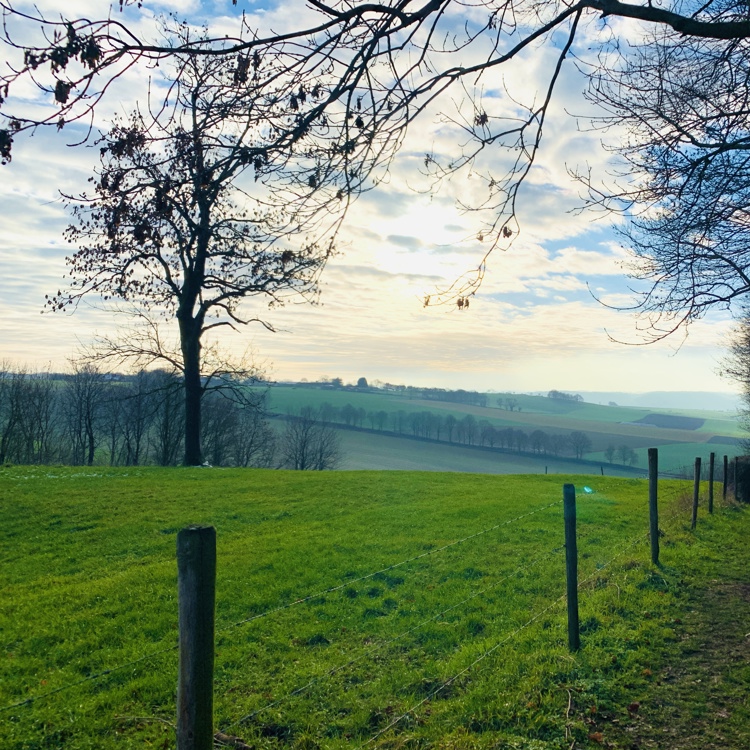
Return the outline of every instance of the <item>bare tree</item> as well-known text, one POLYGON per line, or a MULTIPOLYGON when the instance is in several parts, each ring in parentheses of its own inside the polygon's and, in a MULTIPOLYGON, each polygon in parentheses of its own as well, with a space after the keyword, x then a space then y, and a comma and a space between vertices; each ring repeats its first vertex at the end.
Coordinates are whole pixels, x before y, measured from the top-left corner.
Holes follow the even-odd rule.
POLYGON ((238 429, 235 440, 235 458, 237 466, 246 467, 269 468, 274 466, 277 450, 277 440, 276 433, 265 418, 264 409, 246 407, 239 407, 238 429))
POLYGON ((531 450, 534 452, 543 453, 547 452, 549 444, 549 436, 546 432, 537 429, 532 432, 529 437, 531 450))
MULTIPOLYGON (((390 0, 380 3, 353 3, 348 0, 308 0, 316 15, 298 29, 282 34, 249 27, 243 15, 234 38, 189 37, 165 40, 142 38, 135 23, 126 23, 116 17, 55 19, 26 14, 11 0, 2 0, 5 45, 24 54, 18 66, 9 68, 0 79, 6 127, 0 130, 0 156, 10 161, 13 140, 20 133, 45 124, 63 128, 67 122, 89 117, 111 83, 131 67, 180 60, 181 74, 199 57, 231 61, 233 81, 262 95, 255 103, 268 124, 246 156, 264 170, 267 163, 288 166, 292 157, 301 168, 311 190, 329 184, 342 198, 341 214, 366 181, 375 184, 385 176, 388 163, 400 147, 407 127, 424 113, 454 101, 457 106, 443 116, 455 129, 457 147, 445 160, 428 152, 423 167, 436 181, 460 171, 483 179, 487 194, 477 207, 487 213, 481 233, 488 249, 473 272, 438 295, 438 299, 452 298, 463 310, 482 279, 487 258, 494 248, 506 246, 517 233, 515 214, 519 192, 540 149, 545 121, 565 61, 579 38, 583 45, 599 45, 603 55, 591 72, 606 79, 610 69, 608 43, 628 40, 593 34, 593 27, 613 17, 636 19, 646 26, 668 30, 685 39, 735 47, 741 55, 750 32, 746 3, 729 0, 668 0, 659 4, 613 0, 553 0, 482 0, 469 6, 461 0, 390 0), (523 61, 522 55, 547 48, 555 53, 540 94, 534 93, 525 106, 514 102, 501 111, 488 111, 480 97, 484 76, 500 82, 504 68, 523 61), (41 114, 12 97, 17 85, 32 80, 47 93, 52 106, 41 114), (498 147, 510 155, 506 171, 496 174, 479 167, 482 153, 498 147), (30 30, 41 29, 37 45, 27 39, 30 30)), ((729 115, 742 115, 743 109, 730 109, 729 115)), ((677 114, 689 117, 689 109, 677 114)))
POLYGON ((572 431, 568 437, 568 440, 574 454, 577 459, 582 459, 585 453, 591 451, 592 447, 592 441, 586 433, 582 431, 572 431))
POLYGON ((317 410, 308 406, 302 408, 299 413, 287 416, 287 424, 280 444, 281 465, 286 468, 301 470, 323 470, 336 468, 341 459, 341 448, 339 436, 335 429, 322 422, 317 410))
POLYGON ((457 420, 455 416, 451 414, 447 414, 444 421, 448 442, 453 443, 453 435, 456 430, 457 424, 457 420))
MULTIPOLYGON (((642 283, 633 304, 642 317, 647 340, 663 338, 718 306, 726 307, 750 291, 750 126, 746 117, 750 103, 750 68, 747 39, 702 39, 664 31, 649 38, 619 57, 619 64, 592 76, 589 95, 603 114, 597 124, 605 128, 613 124, 627 128, 628 138, 615 150, 621 161, 614 185, 603 185, 584 174, 592 205, 626 214, 630 220, 621 227, 624 242, 631 251, 630 275, 642 283)), ((748 24, 747 4, 723 4, 727 17, 741 15, 748 24)))
MULTIPOLYGON (((728 351, 722 362, 721 374, 736 384, 739 388, 741 402, 742 406, 739 411, 739 419, 744 431, 750 431, 750 309, 746 306, 743 310, 731 333, 728 351)), ((743 451, 747 452, 750 448, 750 440, 746 439, 742 441, 743 451)))
POLYGON ((157 370, 152 373, 154 380, 154 390, 153 395, 155 402, 154 422, 152 427, 151 440, 151 448, 154 460, 159 466, 172 466, 178 462, 182 446, 182 438, 184 431, 184 397, 181 397, 182 385, 176 372, 165 370, 157 370))
MULTIPOLYGON (((77 222, 67 229, 67 239, 79 248, 68 260, 73 280, 68 289, 47 300, 51 309, 63 309, 90 295, 131 304, 147 317, 154 314, 172 317, 178 325, 180 346, 176 356, 159 346, 138 348, 130 341, 115 345, 111 353, 122 358, 162 358, 184 375, 184 462, 189 465, 201 463, 201 402, 207 380, 223 372, 207 370, 203 349, 207 333, 221 327, 234 328, 257 321, 272 329, 272 325, 241 308, 246 297, 261 296, 270 304, 282 304, 287 297, 303 298, 315 293, 318 275, 332 252, 330 237, 319 244, 304 237, 296 248, 284 240, 306 228, 313 219, 307 208, 309 193, 318 193, 306 175, 289 176, 290 192, 303 183, 306 193, 296 197, 289 192, 287 210, 265 208, 246 173, 259 177, 283 166, 271 164, 266 149, 255 145, 267 123, 269 105, 255 88, 228 77, 228 59, 189 58, 175 75, 172 91, 178 107, 167 122, 146 122, 139 112, 101 138, 102 163, 92 194, 69 198, 77 222)), ((190 32, 183 26, 174 31, 178 39, 187 40, 190 32)))
POLYGON ((224 466, 233 464, 236 440, 236 436, 239 430, 239 416, 237 406, 230 400, 224 397, 219 393, 213 392, 206 395, 203 400, 202 443, 205 458, 208 463, 214 466, 224 466))
POLYGON ((72 373, 66 380, 62 397, 63 403, 65 430, 69 440, 69 462, 75 465, 93 465, 97 446, 99 441, 101 425, 106 400, 107 388, 104 374, 94 366, 72 361, 72 373))
POLYGON ((27 374, 22 368, 14 368, 9 361, 4 361, 0 370, 0 463, 4 463, 13 452, 15 443, 19 440, 24 397, 24 380, 27 374))
POLYGON ((636 452, 629 446, 622 444, 617 449, 617 454, 622 464, 628 464, 632 466, 638 462, 638 457, 636 452))
POLYGON ((125 465, 132 465, 136 466, 143 462, 144 455, 147 443, 147 435, 154 418, 156 407, 154 400, 155 385, 152 375, 148 371, 140 370, 127 382, 122 384, 118 394, 122 410, 119 416, 121 424, 121 432, 123 440, 124 460, 125 465))

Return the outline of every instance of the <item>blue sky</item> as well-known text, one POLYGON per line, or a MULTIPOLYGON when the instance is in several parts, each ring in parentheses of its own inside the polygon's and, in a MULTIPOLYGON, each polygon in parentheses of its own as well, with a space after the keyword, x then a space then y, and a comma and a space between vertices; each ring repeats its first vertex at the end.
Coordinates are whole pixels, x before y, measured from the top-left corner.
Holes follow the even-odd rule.
MULTIPOLYGON (((733 390, 716 372, 732 318, 718 312, 695 325, 688 336, 649 346, 628 346, 611 342, 610 338, 638 342, 634 317, 602 307, 590 292, 618 305, 627 301, 627 281, 620 265, 626 256, 609 224, 592 215, 571 213, 580 203, 580 187, 570 177, 567 169, 588 164, 604 176, 611 158, 601 146, 599 134, 582 131, 568 112, 585 112, 581 78, 569 65, 547 126, 541 156, 519 198, 520 235, 508 251, 493 254, 483 286, 467 312, 445 307, 423 309, 421 299, 475 265, 484 249, 476 239, 481 217, 459 212, 455 200, 478 195, 479 181, 463 178, 443 184, 438 195, 425 195, 417 167, 428 143, 440 153, 449 153, 457 138, 434 111, 416 123, 392 167, 390 182, 361 197, 350 212, 338 242, 340 252, 324 272, 320 306, 292 305, 265 314, 278 331, 272 334, 256 326, 224 338, 223 345, 239 352, 250 347, 275 378, 342 377, 463 388, 532 391, 555 388, 587 391, 733 390)), ((18 140, 13 163, 3 169, 0 185, 0 356, 35 367, 62 369, 80 344, 86 345, 94 334, 112 332, 120 321, 110 312, 85 304, 73 314, 40 315, 45 295, 61 288, 68 248, 61 235, 68 221, 57 191, 83 191, 97 157, 95 148, 66 148, 75 131, 67 129, 63 133, 43 132, 18 140)), ((305 4, 294 1, 258 14, 259 3, 145 3, 146 14, 139 22, 148 26, 148 13, 178 8, 196 22, 207 20, 221 28, 231 27, 243 10, 278 29, 300 15, 305 4)), ((542 51, 504 72, 504 83, 512 90, 533 98, 550 62, 542 51)), ((127 112, 143 91, 143 73, 131 73, 123 80, 98 116, 104 128, 108 112, 127 112)), ((484 105, 499 112, 504 102, 489 93, 493 88, 485 81, 484 105)), ((98 3, 74 2, 65 5, 92 16, 98 3)), ((498 166, 503 154, 490 154, 488 166, 498 166)), ((32 107, 36 94, 30 89, 21 92, 32 107)))

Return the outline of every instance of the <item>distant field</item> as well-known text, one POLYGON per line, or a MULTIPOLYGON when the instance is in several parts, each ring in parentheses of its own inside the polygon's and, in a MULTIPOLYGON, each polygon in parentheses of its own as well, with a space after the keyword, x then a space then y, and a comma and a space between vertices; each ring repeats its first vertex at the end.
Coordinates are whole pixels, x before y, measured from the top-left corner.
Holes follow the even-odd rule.
MULTIPOLYGON (((562 459, 551 456, 545 457, 520 456, 509 452, 490 452, 471 448, 349 430, 339 430, 345 457, 338 468, 345 470, 361 469, 460 472, 499 474, 545 474, 545 469, 551 474, 568 474, 573 471, 582 474, 600 475, 599 466, 586 465, 573 459, 562 459)), ((634 476, 632 471, 602 462, 607 476, 634 476)))
MULTIPOLYGON (((351 391, 297 386, 274 386, 270 391, 270 408, 280 414, 297 411, 306 404, 317 408, 326 402, 339 409, 348 403, 367 412, 385 411, 389 416, 396 412, 430 412, 459 419, 469 414, 500 429, 511 427, 530 433, 535 430, 566 435, 573 431, 584 431, 592 441, 592 450, 584 458, 603 464, 608 473, 621 474, 621 470, 606 460, 604 453, 608 446, 626 446, 636 451, 641 469, 647 466, 647 448, 660 448, 660 466, 663 471, 674 471, 690 464, 698 454, 707 462, 709 452, 733 457, 741 452, 741 447, 731 442, 708 442, 717 437, 738 438, 744 434, 736 421, 724 412, 663 410, 648 408, 606 406, 534 396, 512 395, 522 410, 508 411, 497 406, 498 399, 508 399, 510 394, 489 394, 487 408, 444 401, 410 398, 396 393, 351 391), (658 426, 653 421, 669 426, 658 426)), ((529 455, 497 454, 492 457, 468 447, 432 444, 383 435, 342 431, 347 450, 344 466, 351 469, 362 468, 475 471, 494 473, 544 472, 546 465, 551 472, 570 471, 570 464, 549 455, 529 455)), ((588 466, 573 470, 596 473, 596 467, 588 466)))
MULTIPOLYGON (((640 697, 678 637, 682 590, 679 571, 692 569, 686 495, 690 482, 661 483, 663 569, 652 569, 647 557, 647 482, 633 479, 526 476, 398 472, 302 472, 226 469, 0 467, 0 631, 4 635, 0 668, 0 749, 112 750, 125 747, 174 748, 176 611, 175 534, 190 523, 214 524, 218 537, 215 726, 262 750, 284 747, 356 750, 361 747, 440 746, 461 750, 520 747, 542 750, 590 746, 591 708, 627 722, 626 705, 640 697), (582 651, 572 659, 566 648, 561 492, 564 481, 578 486, 582 651)), ((701 528, 743 523, 744 516, 705 518, 701 508, 701 528)))

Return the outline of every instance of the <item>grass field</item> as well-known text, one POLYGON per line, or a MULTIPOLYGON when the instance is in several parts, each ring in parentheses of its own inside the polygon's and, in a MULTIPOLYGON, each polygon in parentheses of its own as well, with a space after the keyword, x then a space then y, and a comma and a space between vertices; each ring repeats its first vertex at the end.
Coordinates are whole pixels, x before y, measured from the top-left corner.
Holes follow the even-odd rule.
MULTIPOLYGON (((540 457, 521 455, 511 451, 501 452, 491 452, 463 446, 427 441, 416 441, 409 438, 383 435, 375 433, 349 430, 339 430, 342 446, 342 460, 338 468, 344 470, 394 470, 513 474, 567 474, 572 473, 600 475, 600 465, 585 464, 572 458, 540 457)), ((633 476, 634 472, 606 461, 595 455, 594 460, 600 460, 608 476, 633 476)), ((645 457, 642 466, 647 465, 645 457)))
MULTIPOLYGON (((628 705, 644 698, 680 642, 680 614, 686 605, 686 577, 708 565, 687 527, 686 483, 662 482, 663 569, 648 563, 646 482, 632 479, 385 472, 299 472, 202 469, 97 469, 2 467, 0 471, 0 534, 2 554, 0 704, 0 749, 172 747, 176 666, 176 578, 174 553, 176 530, 191 523, 213 523, 218 535, 215 726, 257 748, 338 748, 428 746, 448 748, 522 748, 529 750, 600 747, 596 734, 608 721, 629 722, 628 705), (574 657, 566 651, 561 493, 566 480, 578 484, 582 651, 574 657), (580 492, 586 482, 595 492, 580 492)), ((731 534, 747 538, 747 515, 729 509, 702 523, 718 554, 731 534)))
MULTIPOLYGON (((631 447, 638 456, 638 466, 645 469, 647 462, 647 448, 660 448, 660 469, 671 473, 691 464, 698 455, 707 463, 710 451, 716 452, 719 463, 725 453, 731 458, 743 451, 737 445, 708 442, 716 436, 743 438, 742 429, 733 415, 721 412, 688 410, 683 411, 609 406, 523 395, 514 396, 522 410, 508 411, 497 406, 497 398, 507 398, 507 394, 490 394, 487 408, 448 402, 410 398, 392 392, 329 390, 299 386, 273 386, 269 392, 271 409, 280 415, 294 412, 305 406, 320 407, 324 402, 341 409, 346 403, 369 412, 384 411, 388 413, 429 411, 446 417, 449 413, 459 420, 468 413, 500 429, 510 427, 523 430, 528 434, 535 430, 566 434, 576 430, 585 432, 592 441, 592 451, 584 457, 602 463, 608 473, 622 473, 605 459, 604 452, 609 445, 631 447), (675 429, 637 423, 650 414, 696 418, 703 421, 698 429, 675 429)), ((549 455, 527 456, 500 455, 494 460, 469 448, 418 443, 384 435, 343 433, 346 469, 382 469, 449 470, 500 473, 543 473, 546 467, 555 473, 567 471, 596 473, 596 468, 573 468, 549 455)))

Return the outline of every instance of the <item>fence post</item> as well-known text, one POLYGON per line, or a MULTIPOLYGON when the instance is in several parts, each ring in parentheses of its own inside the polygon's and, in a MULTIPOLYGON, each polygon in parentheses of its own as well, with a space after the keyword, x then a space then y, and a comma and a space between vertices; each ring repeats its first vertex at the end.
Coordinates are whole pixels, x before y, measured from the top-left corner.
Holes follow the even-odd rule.
POLYGON ((735 501, 739 501, 739 489, 738 485, 739 465, 739 457, 735 455, 734 462, 734 475, 733 479, 734 491, 734 497, 735 501))
POLYGON ((723 480, 722 495, 722 499, 725 503, 727 496, 728 474, 728 456, 725 454, 723 457, 723 480))
POLYGON ((573 484, 565 484, 563 489, 566 560, 568 631, 569 650, 573 652, 580 649, 580 641, 578 603, 577 556, 576 525, 576 509, 575 488, 573 484))
POLYGON ((692 513, 691 529, 695 529, 697 522, 697 516, 700 484, 701 460, 700 456, 695 458, 694 483, 694 487, 692 513))
POLYGON ((708 510, 709 514, 713 514, 714 488, 715 455, 715 453, 711 451, 709 459, 709 481, 708 504, 708 510))
POLYGON ((214 611, 215 607, 216 533, 214 528, 209 526, 191 526, 181 530, 177 537, 179 630, 179 669, 177 699, 177 750, 212 750, 214 733, 213 726, 214 611))
POLYGON ((649 487, 649 507, 650 529, 651 560, 654 565, 659 565, 659 545, 658 512, 657 496, 658 488, 658 448, 648 448, 648 455, 649 487))

